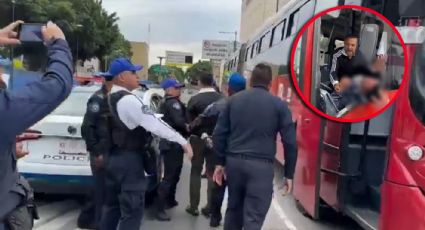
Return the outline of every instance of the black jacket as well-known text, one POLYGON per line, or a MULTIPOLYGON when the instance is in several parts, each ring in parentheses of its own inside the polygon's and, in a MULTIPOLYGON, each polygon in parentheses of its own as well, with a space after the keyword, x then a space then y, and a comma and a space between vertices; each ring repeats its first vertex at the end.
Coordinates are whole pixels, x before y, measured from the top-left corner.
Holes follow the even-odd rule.
MULTIPOLYGON (((212 87, 210 91, 210 89, 204 91, 202 90, 196 95, 191 98, 188 103, 187 111, 188 117, 189 122, 193 122, 198 116, 204 112, 207 107, 217 101, 224 97, 219 93, 217 93, 212 87)), ((214 129, 215 125, 215 120, 210 122, 205 122, 200 126, 195 126, 197 127, 190 132, 195 135, 200 136, 205 132, 209 135, 211 135, 214 129)))
POLYGON ((220 114, 217 124, 213 134, 213 143, 217 153, 221 156, 221 160, 220 164, 224 165, 224 157, 231 155, 243 155, 260 159, 274 160, 276 153, 276 142, 277 134, 280 133, 285 152, 285 176, 290 179, 293 178, 297 156, 296 139, 296 132, 291 113, 286 103, 278 98, 270 94, 265 88, 259 87, 254 87, 253 89, 247 90, 230 97, 224 109, 220 114))
POLYGON ((87 110, 82 124, 81 131, 82 136, 86 143, 87 150, 89 151, 91 155, 97 156, 105 154, 108 152, 111 146, 110 139, 109 120, 111 116, 108 104, 107 95, 107 90, 104 85, 100 90, 96 91, 90 98, 87 103, 87 110))
POLYGON ((349 59, 345 53, 344 49, 343 47, 335 50, 334 54, 332 56, 330 74, 330 80, 333 85, 336 81, 339 81, 340 76, 345 75, 350 75, 354 71, 355 67, 362 66, 367 66, 366 60, 363 54, 362 54, 359 49, 356 53, 357 54, 350 59, 349 59))
POLYGON ((159 108, 159 113, 163 114, 165 116, 161 119, 164 121, 183 136, 187 136, 188 134, 186 126, 187 125, 186 112, 186 108, 184 104, 176 97, 174 97, 166 95, 164 100, 161 104, 159 108))

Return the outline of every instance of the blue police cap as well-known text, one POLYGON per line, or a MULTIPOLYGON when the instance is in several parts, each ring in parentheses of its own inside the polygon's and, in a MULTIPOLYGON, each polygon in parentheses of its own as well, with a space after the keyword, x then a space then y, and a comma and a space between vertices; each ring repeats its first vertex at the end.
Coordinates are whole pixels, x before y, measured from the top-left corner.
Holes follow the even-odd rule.
POLYGON ((185 86, 184 84, 180 83, 175 79, 174 79, 168 78, 170 79, 165 79, 165 80, 161 82, 161 86, 164 90, 172 87, 175 88, 181 88, 185 86))
POLYGON ((234 73, 230 76, 229 80, 228 85, 231 90, 235 92, 238 92, 244 90, 246 87, 246 80, 243 76, 238 73, 234 73))
POLYGON ((104 73, 103 76, 104 77, 114 77, 125 71, 139 71, 143 69, 144 68, 140 65, 133 65, 130 60, 129 60, 125 58, 117 58, 112 61, 109 67, 109 68, 108 72, 104 73))

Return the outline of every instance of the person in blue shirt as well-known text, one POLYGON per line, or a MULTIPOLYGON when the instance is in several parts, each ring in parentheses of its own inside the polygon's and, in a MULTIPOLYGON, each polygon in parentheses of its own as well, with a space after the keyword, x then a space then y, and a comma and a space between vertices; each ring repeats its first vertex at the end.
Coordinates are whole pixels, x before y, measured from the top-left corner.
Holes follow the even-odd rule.
MULTIPOLYGON (((6 230, 10 229, 8 221, 11 214, 21 206, 25 205, 26 193, 22 187, 16 164, 17 157, 16 155, 15 140, 16 136, 20 134, 54 110, 69 95, 72 86, 73 70, 73 64, 71 52, 62 31, 56 24, 50 22, 42 28, 43 38, 48 50, 48 63, 46 71, 41 80, 32 83, 17 91, 0 90, 0 167, 1 171, 0 178, 0 230, 6 230)), ((14 31, 22 21, 17 21, 0 30, 0 45, 16 45, 21 42, 15 37, 18 35, 14 31)))
MULTIPOLYGON (((210 227, 219 227, 222 217, 221 212, 222 203, 224 198, 226 187, 226 182, 223 180, 222 184, 214 183, 211 194, 210 207, 211 211, 210 222, 210 227)), ((216 123, 219 116, 221 112, 225 109, 227 102, 230 98, 224 98, 207 107, 203 113, 199 117, 199 123, 209 119, 216 123)), ((246 89, 246 80, 243 76, 238 73, 233 73, 229 79, 227 92, 229 97, 231 97, 236 94, 246 89)), ((210 148, 213 148, 211 138, 207 137, 208 138, 204 138, 210 148)), ((213 160, 214 167, 218 163, 218 159, 213 160)))

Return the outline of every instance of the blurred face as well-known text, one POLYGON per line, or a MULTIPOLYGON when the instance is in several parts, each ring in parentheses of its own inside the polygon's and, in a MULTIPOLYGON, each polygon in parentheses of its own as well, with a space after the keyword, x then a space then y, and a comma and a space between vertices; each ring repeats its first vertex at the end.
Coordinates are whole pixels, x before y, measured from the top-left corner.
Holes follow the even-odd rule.
POLYGON ((357 38, 346 38, 344 42, 344 49, 348 57, 350 57, 350 58, 354 56, 358 45, 358 41, 357 38))
POLYGON ((364 77, 362 80, 361 87, 363 92, 368 92, 374 89, 379 86, 379 82, 380 83, 378 79, 368 77, 364 77))
POLYGON ((352 82, 352 80, 351 79, 347 77, 344 77, 340 79, 340 91, 344 91, 349 88, 352 82))
POLYGON ((138 76, 137 76, 136 72, 132 71, 124 71, 115 78, 116 80, 114 83, 124 87, 130 91, 139 88, 138 76))
POLYGON ((167 89, 166 90, 166 94, 174 97, 179 97, 181 94, 181 88, 177 88, 171 87, 167 89))

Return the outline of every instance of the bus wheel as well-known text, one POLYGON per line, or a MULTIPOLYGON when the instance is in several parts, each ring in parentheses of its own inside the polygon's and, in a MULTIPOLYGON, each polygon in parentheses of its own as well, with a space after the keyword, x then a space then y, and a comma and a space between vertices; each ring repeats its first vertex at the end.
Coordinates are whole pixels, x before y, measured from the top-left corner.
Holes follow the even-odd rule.
POLYGON ((295 204, 296 208, 302 215, 306 217, 311 218, 311 217, 299 201, 300 200, 296 200, 295 198, 295 204))

